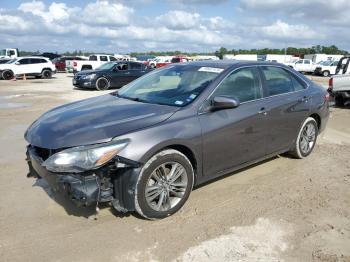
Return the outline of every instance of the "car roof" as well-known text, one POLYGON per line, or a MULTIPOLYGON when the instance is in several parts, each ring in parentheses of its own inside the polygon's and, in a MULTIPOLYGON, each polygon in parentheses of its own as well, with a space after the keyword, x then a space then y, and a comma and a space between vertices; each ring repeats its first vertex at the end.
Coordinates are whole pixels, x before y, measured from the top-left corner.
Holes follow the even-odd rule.
POLYGON ((29 58, 32 59, 32 58, 35 59, 37 58, 42 59, 49 60, 49 58, 41 56, 25 56, 21 57, 17 57, 17 59, 29 58))
POLYGON ((205 67, 216 67, 225 69, 230 67, 237 66, 259 65, 270 65, 274 66, 279 65, 283 66, 285 65, 274 62, 258 61, 257 61, 237 60, 207 60, 203 61, 195 61, 183 64, 188 64, 205 67))

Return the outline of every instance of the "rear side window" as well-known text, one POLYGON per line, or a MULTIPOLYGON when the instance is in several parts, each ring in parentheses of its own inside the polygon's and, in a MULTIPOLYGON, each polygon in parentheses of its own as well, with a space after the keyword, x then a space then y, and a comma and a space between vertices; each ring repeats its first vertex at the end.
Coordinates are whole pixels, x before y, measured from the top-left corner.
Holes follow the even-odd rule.
POLYGON ((92 61, 97 61, 97 56, 92 55, 92 56, 89 57, 89 60, 92 61))
POLYGON ((141 70, 142 66, 140 63, 130 63, 130 69, 133 70, 141 70))
POLYGON ((180 62, 180 58, 172 58, 171 63, 179 63, 180 62))
POLYGON ((287 71, 283 69, 278 67, 273 67, 268 66, 264 67, 261 67, 263 75, 265 86, 267 90, 267 96, 272 96, 291 92, 301 90, 305 88, 305 86, 298 78, 287 71))
POLYGON ((117 61, 117 59, 115 57, 111 56, 110 57, 110 61, 117 61))
POLYGON ((107 56, 100 56, 100 61, 108 61, 108 60, 107 56))
POLYGON ((310 64, 310 61, 309 60, 305 60, 304 63, 305 64, 310 64))
POLYGON ((249 68, 244 68, 239 70, 232 73, 226 78, 223 81, 216 89, 213 94, 213 96, 232 96, 238 98, 240 102, 245 102, 258 99, 262 97, 258 75, 258 70, 254 67, 249 68))

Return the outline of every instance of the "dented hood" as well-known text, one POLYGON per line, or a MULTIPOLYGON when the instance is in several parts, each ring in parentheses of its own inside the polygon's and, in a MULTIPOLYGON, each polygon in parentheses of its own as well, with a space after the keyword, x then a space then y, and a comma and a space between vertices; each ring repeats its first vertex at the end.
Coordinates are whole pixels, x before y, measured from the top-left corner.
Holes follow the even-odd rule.
POLYGON ((170 117, 178 108, 170 106, 144 103, 134 101, 121 98, 111 94, 105 95, 76 102, 61 106, 51 110, 44 114, 29 127, 25 134, 25 139, 32 145, 39 147, 50 149, 55 149, 106 142, 117 136, 154 125, 163 121, 170 117))

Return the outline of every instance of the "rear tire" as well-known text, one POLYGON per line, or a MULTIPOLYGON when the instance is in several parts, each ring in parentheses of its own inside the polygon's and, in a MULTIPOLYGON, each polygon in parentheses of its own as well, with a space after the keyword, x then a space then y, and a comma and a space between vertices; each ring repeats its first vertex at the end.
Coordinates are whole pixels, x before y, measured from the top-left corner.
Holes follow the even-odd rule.
POLYGON ((335 95, 334 99, 335 101, 335 106, 338 107, 344 107, 344 100, 342 96, 340 95, 335 95))
POLYGON ((330 72, 326 70, 327 71, 323 71, 322 74, 324 77, 328 77, 330 74, 330 72))
POLYGON ((10 80, 14 78, 14 73, 10 70, 6 70, 2 72, 2 78, 5 80, 10 80))
POLYGON ((100 91, 108 90, 110 86, 110 83, 107 78, 103 77, 101 77, 96 80, 96 88, 99 92, 100 91))
POLYGON ((289 152, 289 154, 296 158, 301 159, 307 157, 313 150, 317 140, 318 132, 318 127, 317 123, 315 119, 311 117, 308 117, 304 122, 300 129, 296 140, 294 149, 289 152))
POLYGON ((188 158, 179 151, 171 149, 166 149, 156 154, 148 160, 141 170, 136 184, 135 199, 134 198, 136 211, 145 218, 153 220, 165 218, 177 212, 184 204, 188 198, 193 187, 194 179, 194 173, 192 165, 188 158))
POLYGON ((41 78, 46 79, 48 79, 52 77, 52 71, 47 69, 44 69, 41 74, 41 78))

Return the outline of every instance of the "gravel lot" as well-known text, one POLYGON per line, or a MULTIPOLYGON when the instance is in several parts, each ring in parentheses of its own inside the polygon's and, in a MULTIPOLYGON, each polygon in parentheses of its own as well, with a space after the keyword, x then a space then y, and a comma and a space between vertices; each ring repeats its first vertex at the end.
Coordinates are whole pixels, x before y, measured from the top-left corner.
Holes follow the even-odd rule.
MULTIPOLYGON (((332 108, 328 128, 321 136, 313 153, 306 160, 296 160, 283 156, 279 156, 198 188, 192 192, 189 200, 182 210, 172 217, 159 221, 143 220, 134 214, 122 215, 105 206, 96 218, 93 209, 77 209, 66 201, 53 195, 45 182, 26 178, 25 145, 23 135, 28 125, 50 108, 72 101, 103 94, 103 92, 74 90, 71 84, 71 74, 57 74, 54 79, 44 80, 37 79, 12 81, 0 81, 0 144, 0 162, 2 173, 0 177, 0 261, 188 261, 350 261, 350 109, 332 108)), ((327 78, 312 77, 315 81, 327 87, 327 78)))

